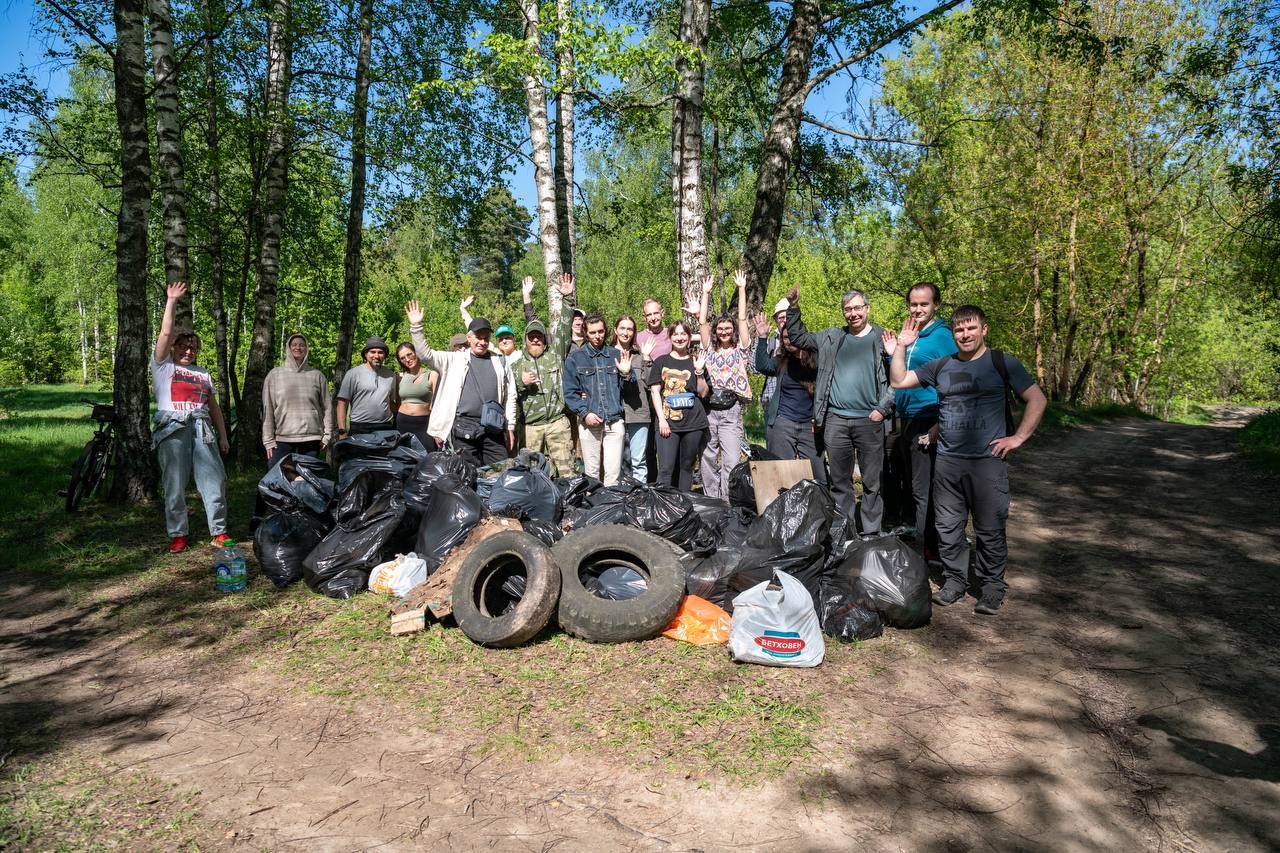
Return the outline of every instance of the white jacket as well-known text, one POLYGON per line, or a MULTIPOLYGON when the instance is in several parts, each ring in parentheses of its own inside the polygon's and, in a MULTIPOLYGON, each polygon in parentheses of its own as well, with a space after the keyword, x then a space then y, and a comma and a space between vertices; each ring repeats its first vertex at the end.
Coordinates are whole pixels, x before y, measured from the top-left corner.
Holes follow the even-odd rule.
MULTIPOLYGON (((429 365, 440 374, 428 424, 428 433, 443 444, 450 440, 464 383, 469 371, 471 352, 434 351, 428 346, 420 324, 410 325, 410 333, 417 355, 422 362, 429 365)), ((508 430, 515 430, 517 394, 514 377, 505 357, 491 355, 490 359, 497 378, 498 403, 503 406, 508 430)))

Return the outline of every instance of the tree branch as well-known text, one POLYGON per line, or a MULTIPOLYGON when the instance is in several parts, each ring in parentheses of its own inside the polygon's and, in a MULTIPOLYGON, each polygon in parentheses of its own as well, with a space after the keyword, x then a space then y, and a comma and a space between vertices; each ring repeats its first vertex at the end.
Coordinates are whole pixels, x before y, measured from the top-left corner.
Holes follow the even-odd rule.
POLYGON ((94 30, 82 22, 67 9, 54 0, 48 0, 48 4, 74 27, 83 33, 101 48, 114 60, 115 52, 112 46, 101 38, 94 30))
POLYGON ((860 134, 827 124, 808 114, 802 116, 803 121, 831 132, 853 139, 861 141, 900 144, 925 148, 932 147, 934 143, 916 140, 891 137, 879 137, 860 134))
POLYGON ((856 3, 824 15, 820 22, 820 26, 824 26, 849 14, 864 11, 881 6, 889 5, 893 0, 864 0, 864 2, 856 3))
POLYGON ((934 8, 901 25, 880 40, 869 45, 859 52, 847 58, 826 67, 811 78, 802 91, 802 97, 807 97, 811 91, 831 76, 849 66, 866 59, 886 46, 891 44, 929 20, 961 4, 965 0, 947 0, 934 8))

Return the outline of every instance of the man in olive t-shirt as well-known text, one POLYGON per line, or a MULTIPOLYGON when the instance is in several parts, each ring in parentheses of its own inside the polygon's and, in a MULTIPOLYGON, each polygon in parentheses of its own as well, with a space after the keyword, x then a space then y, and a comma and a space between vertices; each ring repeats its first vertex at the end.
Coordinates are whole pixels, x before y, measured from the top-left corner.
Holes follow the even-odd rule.
MULTIPOLYGON (((984 313, 977 306, 961 306, 952 313, 952 328, 957 354, 935 359, 912 370, 906 368, 905 351, 919 336, 915 321, 909 317, 897 339, 890 368, 893 388, 934 387, 939 397, 939 444, 934 468, 933 495, 940 555, 945 567, 945 583, 932 600, 943 607, 963 599, 968 585, 969 550, 965 536, 966 520, 971 514, 977 543, 975 573, 981 587, 976 613, 995 616, 1003 601, 1007 587, 1004 577, 1008 555, 1006 528, 1009 505, 1007 454, 1022 445, 1034 432, 1047 406, 1046 397, 1017 359, 986 347, 988 327, 984 313), (1027 404, 1017 431, 1010 431, 1006 408, 1007 386, 1027 404)), ((894 336, 885 331, 886 349, 894 336)))

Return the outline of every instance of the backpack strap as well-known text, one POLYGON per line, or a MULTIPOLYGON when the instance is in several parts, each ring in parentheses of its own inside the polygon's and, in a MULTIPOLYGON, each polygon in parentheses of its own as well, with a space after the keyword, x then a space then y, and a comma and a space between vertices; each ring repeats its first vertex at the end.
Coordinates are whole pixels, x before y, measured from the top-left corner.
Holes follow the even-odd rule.
POLYGON ((1004 352, 995 348, 990 348, 993 366, 1003 381, 1004 391, 1006 434, 1013 435, 1015 431, 1012 409, 1012 396, 1013 392, 1010 382, 1009 375, 1004 352))

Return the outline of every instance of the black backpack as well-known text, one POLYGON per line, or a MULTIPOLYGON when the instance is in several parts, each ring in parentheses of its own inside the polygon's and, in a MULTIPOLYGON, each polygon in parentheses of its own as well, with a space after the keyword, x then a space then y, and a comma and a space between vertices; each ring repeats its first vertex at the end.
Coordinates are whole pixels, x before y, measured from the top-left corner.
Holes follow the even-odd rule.
POLYGON ((1016 432, 1013 417, 1013 390, 1011 386, 1004 352, 995 348, 989 348, 991 354, 993 367, 1001 377, 1004 387, 1006 435, 1012 435, 1016 432))

